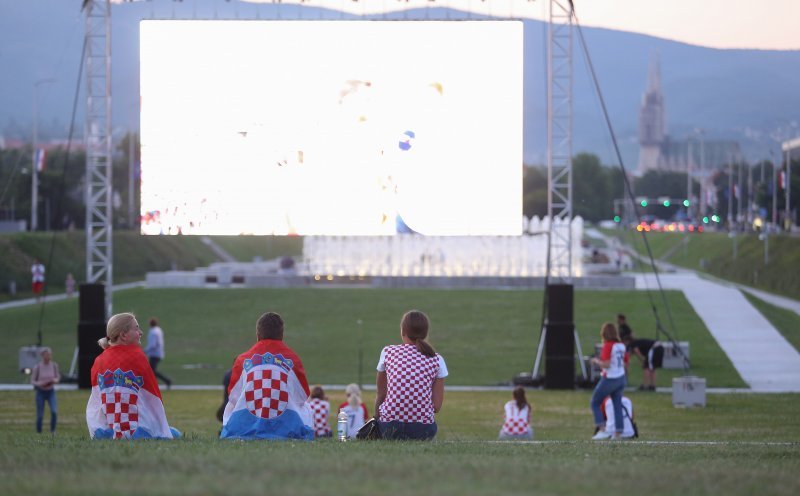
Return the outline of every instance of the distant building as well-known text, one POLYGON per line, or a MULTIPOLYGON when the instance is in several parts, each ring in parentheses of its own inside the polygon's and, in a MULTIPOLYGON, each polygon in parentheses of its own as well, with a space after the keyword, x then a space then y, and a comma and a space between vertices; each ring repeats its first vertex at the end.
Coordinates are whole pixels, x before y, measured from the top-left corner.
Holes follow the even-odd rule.
POLYGON ((689 166, 693 176, 706 176, 705 171, 723 166, 738 158, 740 150, 738 142, 730 140, 705 140, 699 133, 688 139, 675 140, 670 137, 667 132, 665 99, 661 87, 660 65, 657 56, 650 62, 647 88, 643 95, 639 112, 638 132, 640 151, 637 171, 640 176, 650 170, 685 172, 689 166))

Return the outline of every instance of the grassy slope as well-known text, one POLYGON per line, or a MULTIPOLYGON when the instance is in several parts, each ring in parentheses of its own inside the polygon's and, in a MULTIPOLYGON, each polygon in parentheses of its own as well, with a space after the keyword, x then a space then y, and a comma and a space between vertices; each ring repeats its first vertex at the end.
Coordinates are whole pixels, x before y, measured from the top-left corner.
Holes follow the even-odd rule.
MULTIPOLYGON (((171 391, 163 393, 170 423, 183 430, 187 437, 175 442, 91 442, 86 437, 84 413, 87 392, 59 392, 61 416, 57 438, 33 435, 33 396, 31 392, 2 392, 0 398, 0 493, 7 494, 239 494, 258 488, 278 488, 283 494, 532 494, 588 494, 602 484, 604 493, 619 494, 630 492, 632 481, 643 481, 649 494, 795 494, 800 481, 800 423, 797 418, 798 395, 710 395, 707 409, 674 410, 667 395, 631 394, 643 440, 722 441, 731 444, 693 445, 593 442, 587 440, 590 435, 589 392, 530 391, 536 439, 564 441, 552 444, 486 443, 497 436, 502 406, 509 393, 447 393, 443 412, 437 416, 441 432, 434 443, 340 443, 329 440, 307 443, 226 442, 214 439, 219 426, 212 416, 221 395, 213 391, 171 391), (793 444, 767 445, 763 441, 789 442, 793 444)), ((342 400, 340 393, 331 396, 332 404, 342 400)))
POLYGON ((781 334, 793 345, 796 350, 800 351, 800 315, 790 310, 777 307, 762 300, 746 292, 742 292, 745 297, 760 311, 781 334))
MULTIPOLYGON (((796 268, 800 266, 800 238, 785 236, 770 236, 769 241, 769 264, 764 264, 764 243, 754 234, 740 235, 736 238, 737 248, 737 258, 733 258, 733 241, 726 233, 680 234, 651 232, 646 235, 654 257, 659 260, 683 242, 686 246, 675 249, 666 260, 670 263, 695 270, 700 270, 724 279, 795 298, 800 300, 800 279, 796 268)), ((624 242, 630 244, 640 253, 645 254, 646 252, 640 233, 633 231, 603 230, 606 234, 619 237, 624 242)))
MULTIPOLYGON (((223 372, 237 355, 253 344, 255 321, 262 312, 272 310, 282 314, 287 324, 286 340, 302 357, 310 382, 327 384, 344 384, 358 380, 359 333, 363 334, 363 382, 374 381, 374 366, 382 346, 399 342, 399 321, 403 312, 413 307, 426 311, 432 319, 431 341, 446 359, 450 370, 449 384, 488 385, 508 382, 516 373, 532 370, 538 340, 542 293, 538 291, 501 291, 389 290, 310 288, 306 289, 209 290, 175 289, 135 289, 117 292, 114 297, 115 311, 134 311, 143 326, 149 316, 158 316, 165 331, 167 357, 159 368, 180 384, 218 384, 223 372), (204 368, 181 368, 193 364, 204 368), (361 330, 356 322, 362 320, 361 330)), ((653 336, 655 331, 647 294, 636 291, 576 292, 575 305, 576 322, 585 355, 592 352, 601 324, 623 311, 639 336, 653 336)), ((680 292, 666 294, 678 329, 677 339, 691 341, 692 372, 707 379, 709 387, 743 387, 743 381, 680 292)), ((24 379, 16 371, 18 347, 35 342, 41 307, 31 306, 0 311, 0 338, 4 343, 0 363, 0 382, 18 382, 24 379)), ((77 300, 46 304, 42 328, 45 344, 54 348, 55 358, 66 371, 76 342, 77 300)), ((659 384, 665 386, 682 371, 659 372, 659 384)), ((641 370, 635 362, 631 370, 631 385, 640 383, 641 370)))
MULTIPOLYGON (((0 301, 9 300, 8 282, 15 279, 19 298, 31 296, 30 285, 30 267, 35 257, 46 263, 48 292, 52 294, 63 291, 63 283, 67 273, 71 273, 80 282, 85 278, 85 232, 72 232, 41 233, 0 234, 0 301)), ((147 271, 161 271, 173 269, 189 270, 215 262, 218 258, 202 241, 200 236, 143 236, 131 231, 115 231, 114 236, 114 283, 143 280, 147 271)), ((259 236, 247 236, 233 237, 217 236, 211 238, 239 261, 251 261, 256 255, 266 260, 284 255, 299 255, 302 251, 302 240, 298 238, 259 236)))

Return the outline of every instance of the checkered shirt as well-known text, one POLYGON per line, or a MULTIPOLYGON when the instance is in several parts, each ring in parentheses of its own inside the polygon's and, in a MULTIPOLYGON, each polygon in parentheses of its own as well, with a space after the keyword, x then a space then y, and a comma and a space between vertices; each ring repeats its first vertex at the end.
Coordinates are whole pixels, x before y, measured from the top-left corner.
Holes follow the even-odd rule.
POLYGON ((258 417, 270 419, 280 416, 287 408, 289 396, 288 389, 288 374, 277 367, 268 366, 256 368, 247 373, 245 384, 245 394, 246 406, 249 412, 258 417))
POLYGON ((397 421, 409 423, 414 422, 428 424, 434 423, 434 411, 432 399, 432 387, 439 371, 439 356, 429 357, 422 354, 412 345, 397 345, 386 347, 384 364, 387 377, 387 397, 380 406, 380 418, 381 422, 397 421))
POLYGON ((505 434, 512 435, 520 435, 530 433, 530 428, 528 418, 529 411, 527 406, 520 411, 515 402, 511 401, 505 405, 505 421, 501 431, 505 434))
POLYGON ((126 388, 115 387, 101 392, 102 409, 109 427, 113 432, 115 440, 123 438, 130 439, 138 427, 138 394, 135 392, 126 388))
POLYGON ((328 401, 325 401, 318 398, 311 398, 308 403, 312 411, 313 421, 313 428, 317 437, 330 435, 332 431, 328 424, 328 418, 330 409, 330 405, 328 401))

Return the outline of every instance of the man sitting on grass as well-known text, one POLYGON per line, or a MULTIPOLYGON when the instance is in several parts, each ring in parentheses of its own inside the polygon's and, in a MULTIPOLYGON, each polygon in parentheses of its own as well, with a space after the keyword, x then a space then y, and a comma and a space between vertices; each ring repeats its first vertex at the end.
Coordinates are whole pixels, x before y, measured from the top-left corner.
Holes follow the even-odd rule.
POLYGON ((306 402, 309 395, 309 389, 303 365, 296 353, 283 342, 284 332, 284 322, 278 314, 270 312, 261 316, 257 323, 257 342, 247 351, 237 357, 234 363, 228 388, 229 398, 223 414, 223 427, 219 437, 241 439, 298 439, 313 440, 312 414, 306 402))

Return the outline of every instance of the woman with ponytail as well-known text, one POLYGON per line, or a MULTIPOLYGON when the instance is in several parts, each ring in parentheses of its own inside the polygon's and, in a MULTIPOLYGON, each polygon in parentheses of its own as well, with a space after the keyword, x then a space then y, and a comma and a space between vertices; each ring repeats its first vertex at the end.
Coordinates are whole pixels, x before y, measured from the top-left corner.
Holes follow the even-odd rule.
POLYGON ((172 439, 181 436, 180 432, 170 427, 167 422, 160 391, 153 371, 140 345, 142 332, 134 315, 130 313, 121 313, 111 317, 107 325, 106 336, 97 342, 103 351, 95 360, 91 370, 92 391, 85 411, 90 435, 93 439, 138 439, 151 438, 172 439))
POLYGON ((531 425, 531 407, 526 398, 525 389, 521 386, 517 386, 513 391, 513 400, 507 402, 504 407, 505 413, 505 420, 498 437, 501 440, 533 440, 533 431, 531 425))
POLYGON ((444 378, 449 374, 444 360, 426 340, 429 328, 429 319, 422 311, 411 310, 402 317, 400 327, 402 344, 387 346, 382 350, 377 368, 377 390, 375 412, 382 437, 386 439, 407 439, 430 440, 436 435, 437 429, 434 414, 440 411, 444 398, 444 378))

